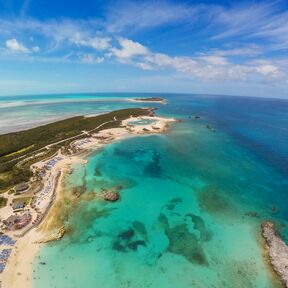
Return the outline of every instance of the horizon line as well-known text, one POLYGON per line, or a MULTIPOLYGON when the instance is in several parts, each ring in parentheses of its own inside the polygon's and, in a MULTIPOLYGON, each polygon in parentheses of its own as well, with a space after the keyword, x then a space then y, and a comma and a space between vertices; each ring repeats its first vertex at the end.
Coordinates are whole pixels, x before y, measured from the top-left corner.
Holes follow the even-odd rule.
POLYGON ((0 98, 5 97, 15 97, 36 96, 47 96, 60 95, 58 96, 65 95, 72 95, 83 94, 87 95, 100 94, 154 94, 158 95, 160 94, 163 96, 162 94, 173 95, 181 95, 206 96, 227 97, 248 98, 258 98, 267 99, 284 100, 288 101, 287 97, 276 96, 272 97, 266 96, 260 96, 244 95, 222 94, 199 93, 179 92, 134 92, 136 91, 130 92, 117 92, 113 91, 107 92, 108 91, 104 92, 59 92, 47 93, 19 94, 1 95, 0 93, 0 98))

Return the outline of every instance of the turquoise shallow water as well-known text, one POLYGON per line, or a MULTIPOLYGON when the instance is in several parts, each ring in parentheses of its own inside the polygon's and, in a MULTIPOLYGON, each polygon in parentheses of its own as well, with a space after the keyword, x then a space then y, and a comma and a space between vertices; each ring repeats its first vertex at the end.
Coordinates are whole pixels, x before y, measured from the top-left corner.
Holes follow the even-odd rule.
POLYGON ((160 106, 159 114, 176 117, 182 121, 173 125, 167 134, 131 138, 109 145, 89 157, 87 165, 74 167, 74 173, 67 178, 65 194, 70 195, 73 187, 81 188, 84 192, 77 205, 73 206, 66 223, 69 231, 61 241, 45 246, 34 261, 33 287, 157 287, 279 287, 279 283, 269 269, 262 254, 263 241, 260 236, 260 222, 269 219, 275 221, 278 231, 287 239, 287 154, 288 101, 246 98, 170 95, 168 106, 160 106), (110 187, 120 187, 121 200, 115 203, 106 203, 92 198, 94 193, 110 187), (207 124, 217 129, 215 133, 207 129, 207 124), (198 114, 202 117, 197 120, 188 116, 198 114))
POLYGON ((128 122, 128 124, 135 125, 150 125, 155 123, 155 121, 150 119, 143 119, 145 120, 140 120, 132 121, 128 122))

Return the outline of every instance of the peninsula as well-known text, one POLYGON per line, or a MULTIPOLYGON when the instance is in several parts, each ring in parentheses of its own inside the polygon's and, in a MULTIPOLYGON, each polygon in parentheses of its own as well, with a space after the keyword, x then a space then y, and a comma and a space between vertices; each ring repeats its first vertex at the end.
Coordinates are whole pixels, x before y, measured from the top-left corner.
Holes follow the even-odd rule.
MULTIPOLYGON (((45 243, 60 240, 65 233, 65 226, 60 220, 59 225, 51 225, 58 216, 59 209, 53 209, 63 196, 61 192, 65 176, 71 172, 71 164, 79 162, 85 164, 85 156, 111 142, 135 135, 158 133, 164 132, 175 119, 164 118, 155 116, 153 109, 149 108, 134 108, 115 111, 109 113, 91 117, 78 116, 24 131, 0 135, 1 156, 0 161, 2 185, 1 187, 2 197, 5 203, 1 209, 1 233, 0 240, 4 253, 0 265, 0 283, 5 287, 30 287, 32 264, 38 250, 45 243)), ((112 191, 107 191, 96 196, 100 201, 114 201, 118 200, 118 194, 112 191)), ((78 196, 76 192, 70 200, 76 202, 78 196)))
POLYGON ((27 130, 23 131, 0 135, 0 193, 18 184, 29 180, 32 175, 29 168, 32 163, 48 157, 54 154, 60 147, 68 147, 69 143, 75 140, 87 137, 86 136, 104 129, 119 127, 121 125, 121 121, 132 116, 136 117, 153 115, 153 109, 148 109, 133 108, 120 110, 109 113, 91 117, 78 116, 27 130))

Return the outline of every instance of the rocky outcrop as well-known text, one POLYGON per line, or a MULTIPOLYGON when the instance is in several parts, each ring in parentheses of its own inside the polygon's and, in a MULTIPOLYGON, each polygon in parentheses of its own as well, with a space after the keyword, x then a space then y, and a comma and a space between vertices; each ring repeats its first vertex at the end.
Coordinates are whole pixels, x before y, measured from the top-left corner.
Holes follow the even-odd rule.
POLYGON ((64 226, 63 226, 61 227, 60 227, 57 231, 53 233, 49 236, 36 242, 37 243, 39 244, 51 242, 61 240, 63 237, 66 231, 64 226))
POLYGON ((118 200, 119 198, 119 194, 118 192, 108 191, 109 192, 105 192, 103 196, 104 200, 108 201, 112 201, 113 202, 118 200))
POLYGON ((262 223, 262 235, 265 239, 268 247, 268 252, 271 264, 272 264, 273 268, 280 277, 285 287, 288 287, 288 247, 284 241, 276 234, 274 228, 274 224, 270 222, 266 222, 262 223))

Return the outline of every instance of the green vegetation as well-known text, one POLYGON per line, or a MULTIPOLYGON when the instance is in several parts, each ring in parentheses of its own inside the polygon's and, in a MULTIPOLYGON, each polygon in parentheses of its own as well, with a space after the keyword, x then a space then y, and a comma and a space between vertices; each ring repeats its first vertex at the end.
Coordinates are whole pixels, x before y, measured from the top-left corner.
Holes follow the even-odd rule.
POLYGON ((0 196, 0 208, 5 207, 7 204, 7 198, 0 196))
POLYGON ((28 181, 32 174, 29 168, 31 164, 54 154, 60 147, 69 145, 73 140, 87 136, 82 131, 91 132, 95 132, 109 128, 119 127, 121 120, 127 119, 131 116, 137 117, 138 116, 150 115, 152 113, 150 109, 133 108, 114 111, 106 114, 90 117, 79 116, 59 121, 27 130, 0 135, 0 192, 4 192, 11 187, 22 182, 28 181), (96 128, 105 123, 102 127, 96 128))
POLYGON ((34 146, 34 144, 28 147, 24 147, 26 148, 21 149, 18 151, 8 154, 2 157, 8 157, 13 155, 20 154, 23 152, 27 151, 34 146))

